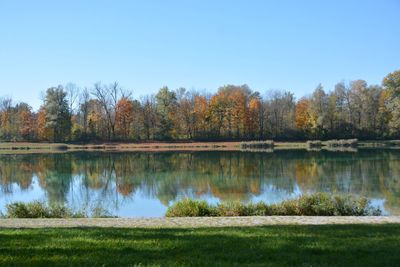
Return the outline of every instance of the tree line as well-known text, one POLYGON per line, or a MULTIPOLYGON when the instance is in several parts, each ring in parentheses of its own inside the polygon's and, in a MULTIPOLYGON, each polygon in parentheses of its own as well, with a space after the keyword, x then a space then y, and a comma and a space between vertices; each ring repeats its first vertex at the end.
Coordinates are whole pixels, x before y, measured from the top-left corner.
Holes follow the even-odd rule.
POLYGON ((163 86, 155 95, 148 95, 138 100, 132 97, 132 92, 125 90, 116 82, 106 85, 99 83, 94 84, 92 88, 81 89, 72 83, 47 89, 41 107, 36 112, 26 103, 14 103, 10 97, 0 98, 0 141, 90 142, 113 141, 142 141, 155 140, 164 141, 187 140, 244 140, 259 139, 292 140, 348 138, 371 139, 400 138, 400 70, 391 73, 384 77, 381 85, 369 85, 363 80, 356 80, 348 83, 339 82, 331 91, 327 91, 320 85, 309 95, 296 100, 292 92, 282 90, 268 91, 263 97, 258 91, 254 91, 246 85, 227 85, 220 87, 215 94, 202 93, 181 88, 173 90, 163 86))

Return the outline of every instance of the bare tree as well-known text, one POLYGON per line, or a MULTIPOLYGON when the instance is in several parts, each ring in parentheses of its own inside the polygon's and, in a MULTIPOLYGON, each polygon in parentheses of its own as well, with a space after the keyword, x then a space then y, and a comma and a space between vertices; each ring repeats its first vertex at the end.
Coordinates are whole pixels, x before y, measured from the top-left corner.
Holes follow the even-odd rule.
POLYGON ((268 124, 270 128, 269 130, 273 138, 283 137, 287 131, 293 130, 294 124, 294 110, 295 106, 294 97, 292 93, 288 91, 283 91, 275 90, 267 92, 267 98, 265 104, 266 115, 264 119, 267 120, 268 124))
POLYGON ((89 90, 86 88, 80 93, 79 98, 79 110, 81 114, 80 115, 82 122, 83 132, 85 136, 87 135, 88 125, 89 106, 90 96, 89 90))
POLYGON ((12 105, 12 99, 9 97, 4 97, 0 98, 0 111, 7 111, 11 109, 12 105))
POLYGON ((108 86, 102 85, 100 83, 96 83, 93 88, 92 93, 97 99, 100 103, 106 115, 108 140, 115 140, 115 119, 116 109, 118 101, 122 98, 128 98, 131 96, 131 92, 122 89, 116 81, 108 86))
POLYGON ((79 87, 75 84, 73 83, 69 83, 65 85, 65 90, 67 93, 67 98, 69 105, 69 110, 71 114, 72 115, 76 109, 76 104, 78 104, 79 91, 80 91, 79 87))
POLYGON ((142 125, 143 125, 144 135, 145 139, 149 140, 154 139, 155 131, 156 133, 157 122, 156 105, 156 101, 154 95, 150 95, 152 96, 147 96, 143 98, 142 97, 141 104, 142 108, 141 109, 141 116, 140 114, 142 125))

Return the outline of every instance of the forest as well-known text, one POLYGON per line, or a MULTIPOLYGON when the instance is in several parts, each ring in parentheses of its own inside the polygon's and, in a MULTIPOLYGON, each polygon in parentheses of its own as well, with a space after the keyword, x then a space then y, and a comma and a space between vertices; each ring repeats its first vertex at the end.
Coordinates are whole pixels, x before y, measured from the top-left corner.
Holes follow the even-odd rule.
POLYGON ((72 83, 47 89, 44 95, 41 107, 36 111, 27 103, 16 103, 9 97, 0 97, 0 142, 102 142, 109 141, 136 142, 153 140, 164 141, 196 140, 201 141, 232 140, 320 140, 345 138, 372 139, 395 139, 400 137, 400 69, 385 76, 381 85, 370 85, 364 80, 337 83, 332 90, 327 91, 319 84, 312 93, 297 100, 292 92, 283 90, 271 90, 263 94, 250 88, 246 85, 226 85, 219 88, 215 94, 203 93, 183 88, 172 90, 167 87, 161 88, 156 94, 134 99, 131 91, 123 89, 117 82, 110 84, 95 83, 91 88, 81 88, 72 83))

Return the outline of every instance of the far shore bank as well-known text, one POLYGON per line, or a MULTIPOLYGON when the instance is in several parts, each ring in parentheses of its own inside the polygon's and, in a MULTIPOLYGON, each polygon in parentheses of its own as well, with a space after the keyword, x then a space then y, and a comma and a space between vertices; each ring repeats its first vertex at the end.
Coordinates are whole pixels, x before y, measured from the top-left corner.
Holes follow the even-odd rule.
MULTIPOLYGON (((188 141, 186 142, 148 142, 138 143, 134 142, 130 143, 126 142, 112 142, 80 144, 72 143, 45 143, 23 142, 0 142, 0 153, 4 152, 21 153, 42 153, 53 152, 51 153, 70 151, 119 151, 123 152, 134 151, 147 151, 151 152, 164 151, 210 151, 214 150, 219 151, 241 151, 241 141, 223 141, 207 142, 209 141, 199 142, 194 141, 192 142, 188 141)), ((396 140, 392 140, 374 141, 359 141, 357 147, 362 148, 373 148, 400 147, 400 142, 396 140)), ((308 149, 309 147, 306 141, 287 141, 283 142, 277 141, 274 145, 273 149, 277 150, 290 149, 308 149)))
MULTIPOLYGON (((41 143, 19 142, 0 142, 0 154, 13 154, 36 153, 57 153, 69 151, 119 151, 123 152, 136 151, 150 152, 173 151, 240 151, 242 150, 240 141, 235 141, 195 142, 197 141, 188 142, 151 142, 139 143, 111 142, 94 144, 56 143, 41 143)), ((360 148, 383 148, 400 147, 400 141, 396 140, 387 140, 383 141, 359 141, 357 147, 360 148)), ((283 142, 278 141, 274 143, 273 150, 298 149, 310 149, 309 145, 305 141, 283 142)))

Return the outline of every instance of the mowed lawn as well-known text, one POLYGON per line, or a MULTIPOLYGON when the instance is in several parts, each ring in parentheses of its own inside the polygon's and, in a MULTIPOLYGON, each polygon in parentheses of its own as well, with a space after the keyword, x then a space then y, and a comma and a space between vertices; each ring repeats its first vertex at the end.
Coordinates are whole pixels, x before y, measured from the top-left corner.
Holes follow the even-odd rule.
POLYGON ((388 224, 384 225, 333 225, 311 226, 282 226, 182 229, 123 229, 103 228, 45 229, 0 229, 0 265, 27 266, 119 266, 124 265, 135 266, 182 266, 187 265, 210 266, 238 265, 289 266, 398 266, 400 262, 400 225, 388 224))

